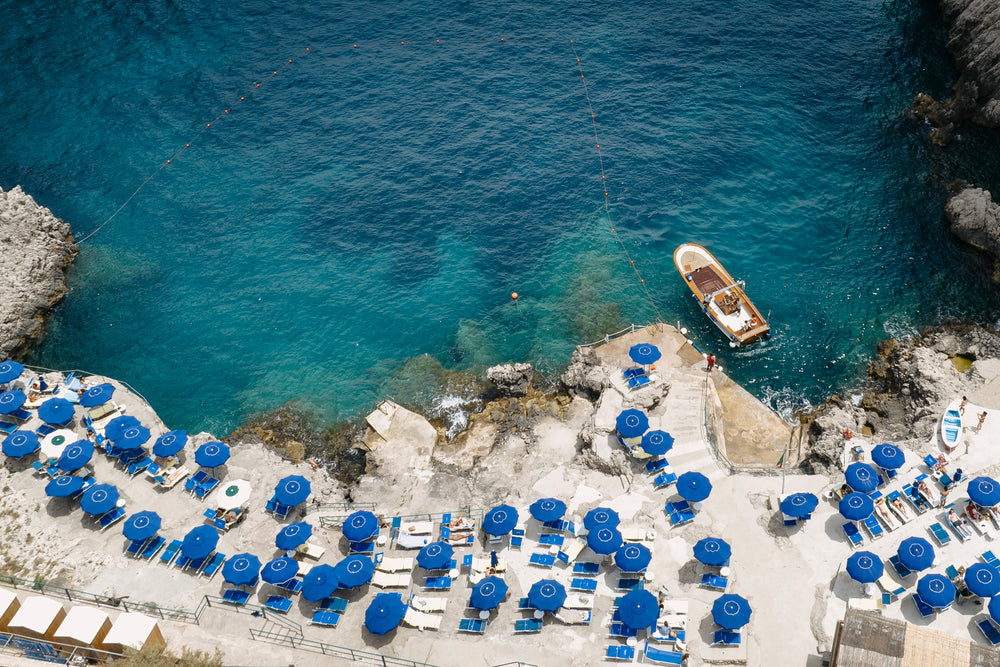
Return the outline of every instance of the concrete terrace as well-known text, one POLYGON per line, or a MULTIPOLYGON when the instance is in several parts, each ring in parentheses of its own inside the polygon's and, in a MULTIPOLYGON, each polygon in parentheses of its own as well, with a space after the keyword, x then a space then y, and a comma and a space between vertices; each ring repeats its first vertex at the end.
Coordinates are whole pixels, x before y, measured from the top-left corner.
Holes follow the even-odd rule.
MULTIPOLYGON (((389 496, 381 487, 362 485, 352 493, 354 501, 375 503, 377 514, 433 520, 431 539, 437 538, 441 513, 467 506, 483 510, 503 500, 517 508, 527 531, 522 549, 498 548, 512 596, 492 615, 482 637, 457 632, 473 587, 466 569, 458 568, 450 592, 420 591, 425 572, 415 567, 409 586, 392 590, 448 599, 439 631, 402 627, 381 638, 363 630, 365 609, 379 589, 371 585, 339 593, 350 602, 336 629, 308 625, 315 605, 296 597, 285 624, 214 604, 203 611, 199 624, 161 621, 168 646, 223 650, 226 664, 285 665, 329 664, 330 656, 250 639, 250 629, 311 640, 435 665, 498 664, 516 660, 537 665, 603 665, 606 646, 625 642, 607 637, 619 574, 612 563, 602 563, 589 624, 569 625, 547 614, 540 634, 514 635, 514 620, 531 617, 517 610, 517 602, 537 579, 554 578, 569 587, 573 572, 559 562, 549 570, 528 563, 532 553, 550 553, 527 506, 539 497, 553 496, 568 502, 568 516, 580 529, 585 511, 603 504, 619 512, 625 532, 643 540, 653 553, 645 588, 688 603, 687 640, 690 664, 818 664, 848 606, 871 607, 875 602, 842 572, 852 550, 840 530, 843 520, 827 493, 842 483, 842 477, 788 475, 784 492, 807 491, 820 496, 820 505, 806 524, 787 530, 776 507, 782 483, 773 466, 791 438, 791 429, 738 389, 719 371, 707 385, 702 355, 671 327, 657 327, 619 338, 597 349, 615 385, 596 406, 574 399, 561 419, 546 417, 535 427, 532 442, 512 438, 495 444, 464 474, 416 465, 389 496), (679 499, 672 488, 656 490, 641 461, 628 459, 621 474, 609 474, 603 464, 581 462, 579 438, 586 429, 598 433, 594 454, 602 461, 619 460, 622 448, 606 433, 620 408, 632 406, 637 396, 619 384, 629 345, 653 341, 664 353, 655 370, 670 391, 649 406, 650 427, 669 431, 676 441, 667 456, 674 472, 700 471, 713 482, 713 492, 690 524, 672 529, 663 510, 664 502, 679 499), (740 649, 712 648, 711 605, 720 593, 700 586, 701 574, 710 570, 693 559, 692 545, 707 535, 726 539, 733 551, 728 591, 747 597, 754 610, 740 649), (757 453, 758 474, 731 473, 717 461, 707 434, 713 432, 719 446, 757 453)), ((45 497, 45 479, 14 460, 0 472, 5 488, 0 509, 19 512, 20 531, 6 535, 7 559, 31 563, 47 582, 175 609, 196 610, 207 596, 220 596, 227 586, 219 574, 211 579, 126 557, 120 523, 103 533, 70 501, 45 497)), ((232 458, 219 473, 223 480, 246 479, 254 486, 248 519, 220 537, 218 550, 230 556, 248 550, 264 562, 280 554, 273 539, 283 524, 303 518, 315 527, 311 542, 326 550, 321 559, 302 562, 336 564, 349 550, 333 517, 344 512, 310 506, 282 522, 261 511, 279 478, 300 473, 311 481, 314 499, 333 504, 344 500, 343 490, 321 470, 288 462, 257 445, 234 445, 232 458)), ((131 478, 99 453, 94 458, 94 476, 121 489, 128 513, 151 508, 164 518, 161 536, 178 538, 203 521, 202 513, 213 501, 200 502, 178 488, 162 492, 143 475, 131 478)), ((983 615, 977 604, 956 605, 933 620, 921 619, 905 597, 882 610, 883 614, 981 642, 973 621, 983 615)), ((955 462, 968 476, 1000 473, 992 447, 1000 440, 1000 410, 992 406, 981 434, 968 436, 969 452, 959 451, 955 462)), ((962 544, 953 536, 930 571, 971 563, 994 543, 980 535, 962 544)), ((865 547, 887 559, 906 535, 928 536, 927 525, 942 518, 936 509, 865 547)), ((150 442, 167 429, 141 399, 120 386, 114 399, 154 431, 150 442)), ((409 424, 396 435, 389 424, 387 444, 404 456, 419 449, 405 439, 415 437, 409 424)), ((940 450, 930 441, 922 451, 910 453, 898 480, 910 480, 922 470, 922 455, 940 450)), ((488 558, 491 548, 477 524, 475 544, 455 550, 459 562, 466 553, 488 558)), ((415 557, 417 550, 403 550, 387 539, 379 548, 386 558, 415 557)), ((261 604, 275 589, 261 583, 251 601, 261 604)), ((585 547, 576 560, 604 561, 585 547)), ((961 500, 964 485, 948 499, 961 500)), ((981 409, 969 405, 966 420, 981 409)))

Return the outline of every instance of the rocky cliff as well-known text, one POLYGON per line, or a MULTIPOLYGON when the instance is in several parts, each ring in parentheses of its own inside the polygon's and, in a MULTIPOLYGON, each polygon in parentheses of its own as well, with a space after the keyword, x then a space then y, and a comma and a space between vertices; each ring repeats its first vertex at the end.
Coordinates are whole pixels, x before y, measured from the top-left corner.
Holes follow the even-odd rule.
POLYGON ((953 233, 964 241, 989 253, 1000 259, 1000 206, 993 202, 990 192, 980 188, 966 187, 948 200, 945 211, 953 233))
POLYGON ((0 274, 5 278, 0 283, 0 360, 20 354, 42 339, 45 331, 44 322, 49 309, 61 299, 66 292, 64 270, 78 253, 69 225, 55 217, 50 210, 39 205, 16 185, 9 191, 0 190, 0 274))
POLYGON ((959 81, 954 85, 952 98, 940 103, 922 92, 914 100, 913 111, 935 126, 930 135, 933 142, 942 145, 948 144, 961 124, 970 120, 991 127, 1000 127, 1000 4, 994 0, 939 0, 942 12, 949 26, 948 48, 953 54, 961 74, 959 81))

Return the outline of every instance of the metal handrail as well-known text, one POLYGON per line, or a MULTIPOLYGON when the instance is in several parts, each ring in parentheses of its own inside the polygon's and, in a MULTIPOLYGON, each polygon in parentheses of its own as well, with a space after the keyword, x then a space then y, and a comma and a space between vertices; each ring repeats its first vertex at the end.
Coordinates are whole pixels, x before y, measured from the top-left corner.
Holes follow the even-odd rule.
POLYGON ((302 625, 261 605, 257 605, 252 603, 245 603, 237 606, 227 602, 223 597, 205 595, 202 600, 206 607, 218 606, 239 613, 245 610, 249 611, 253 615, 258 615, 267 620, 283 626, 300 637, 304 634, 302 629, 302 625), (212 604, 217 602, 217 606, 212 604))
POLYGON ((250 634, 252 639, 320 653, 326 656, 349 660, 359 665, 366 665, 374 667, 436 667, 428 663, 422 662, 334 645, 315 640, 296 637, 264 630, 251 629, 250 634))
POLYGON ((603 339, 590 343, 578 345, 578 347, 593 347, 607 343, 616 338, 633 333, 638 330, 656 324, 661 324, 665 323, 659 320, 655 320, 644 325, 638 326, 633 322, 628 328, 612 333, 606 334, 603 339))
POLYGON ((0 652, 48 662, 49 661, 72 665, 79 664, 85 665, 89 664, 94 660, 100 660, 103 664, 114 658, 122 658, 122 654, 101 649, 89 648, 21 635, 9 633, 4 633, 0 638, 0 652), (49 656, 45 654, 41 657, 34 655, 29 655, 29 651, 33 654, 37 652, 31 647, 40 647, 50 646, 57 655, 49 656))
POLYGON ((165 608, 153 604, 130 602, 124 599, 54 585, 39 581, 24 579, 7 575, 0 575, 0 584, 7 585, 19 590, 28 590, 50 596, 64 598, 70 601, 91 603, 101 607, 105 606, 118 608, 127 611, 135 611, 165 619, 183 621, 198 624, 200 614, 189 611, 165 608))
POLYGON ((104 378, 109 380, 113 380, 121 385, 140 398, 149 406, 149 401, 140 393, 136 389, 126 382, 100 373, 95 373, 87 370, 79 369, 71 369, 67 370, 57 369, 52 369, 40 366, 24 364, 25 367, 36 372, 56 372, 65 374, 73 373, 77 373, 104 378))

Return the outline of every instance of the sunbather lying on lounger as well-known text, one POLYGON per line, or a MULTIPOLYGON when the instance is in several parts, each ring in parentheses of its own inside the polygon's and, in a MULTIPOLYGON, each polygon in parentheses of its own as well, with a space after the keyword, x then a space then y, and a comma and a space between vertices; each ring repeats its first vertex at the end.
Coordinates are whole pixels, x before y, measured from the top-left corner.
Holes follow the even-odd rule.
POLYGON ((970 502, 966 508, 966 513, 971 520, 975 522, 982 521, 985 517, 980 511, 974 503, 970 502))
POLYGON ((892 528, 899 522, 893 518, 889 511, 884 498, 880 498, 875 501, 875 508, 883 518, 888 525, 892 528))
POLYGON ((965 521, 951 508, 948 513, 948 519, 956 529, 966 537, 971 537, 972 535, 971 531, 965 523, 965 521))
POLYGON ((888 502, 904 521, 908 521, 913 518, 907 506, 903 503, 901 498, 897 497, 888 502))

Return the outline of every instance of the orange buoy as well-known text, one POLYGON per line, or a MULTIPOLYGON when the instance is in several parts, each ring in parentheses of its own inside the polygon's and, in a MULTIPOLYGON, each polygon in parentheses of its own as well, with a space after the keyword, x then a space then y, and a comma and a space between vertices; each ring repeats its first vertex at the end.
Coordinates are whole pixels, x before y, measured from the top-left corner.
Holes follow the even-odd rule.
POLYGON ((511 294, 511 298, 516 302, 519 297, 519 296, 517 292, 512 292, 511 294))

